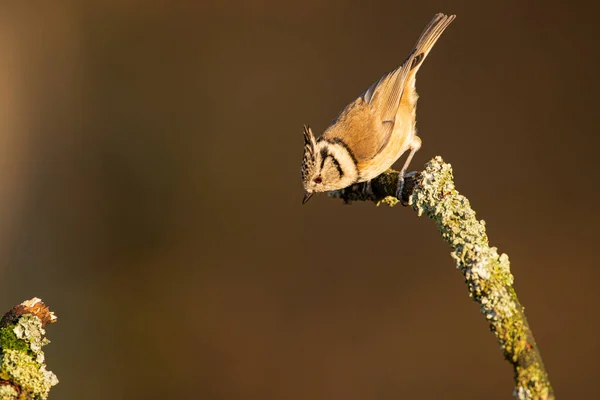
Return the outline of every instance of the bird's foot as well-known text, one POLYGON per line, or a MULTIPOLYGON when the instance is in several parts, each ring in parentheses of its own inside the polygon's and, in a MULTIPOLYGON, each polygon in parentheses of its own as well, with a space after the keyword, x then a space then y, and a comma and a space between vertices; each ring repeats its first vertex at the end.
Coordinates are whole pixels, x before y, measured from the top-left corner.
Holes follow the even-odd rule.
POLYGON ((362 193, 365 197, 374 198, 374 193, 372 189, 372 187, 371 180, 369 180, 363 183, 362 193))
POLYGON ((404 178, 404 174, 401 172, 399 175, 397 186, 396 194, 396 198, 402 202, 404 204, 402 194, 404 187, 404 182, 405 182, 404 178))

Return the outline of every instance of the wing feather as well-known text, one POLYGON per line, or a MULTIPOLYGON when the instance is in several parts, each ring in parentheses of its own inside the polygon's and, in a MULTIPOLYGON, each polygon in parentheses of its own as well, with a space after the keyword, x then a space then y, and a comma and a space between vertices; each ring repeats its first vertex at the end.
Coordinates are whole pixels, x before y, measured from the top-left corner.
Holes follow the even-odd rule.
POLYGON ((402 65, 393 71, 383 76, 373 84, 358 98, 344 109, 333 122, 323 135, 323 139, 336 139, 343 140, 352 150, 359 163, 372 159, 388 144, 393 132, 400 103, 409 78, 416 73, 431 49, 444 31, 454 19, 454 15, 449 16, 440 13, 435 15, 422 32, 414 48, 402 65))

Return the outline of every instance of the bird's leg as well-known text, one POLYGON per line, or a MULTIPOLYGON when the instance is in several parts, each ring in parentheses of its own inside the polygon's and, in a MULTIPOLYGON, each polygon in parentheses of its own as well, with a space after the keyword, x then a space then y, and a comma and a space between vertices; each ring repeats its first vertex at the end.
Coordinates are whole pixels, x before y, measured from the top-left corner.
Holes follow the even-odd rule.
POLYGON ((420 149, 421 145, 421 140, 418 136, 414 136, 409 146, 410 152, 399 174, 398 183, 396 193, 397 198, 402 201, 402 193, 404 185, 404 178, 409 165, 415 153, 420 149))
POLYGON ((371 180, 369 180, 363 183, 363 185, 362 192, 364 196, 369 196, 367 197, 372 198, 374 197, 374 193, 373 193, 371 180))

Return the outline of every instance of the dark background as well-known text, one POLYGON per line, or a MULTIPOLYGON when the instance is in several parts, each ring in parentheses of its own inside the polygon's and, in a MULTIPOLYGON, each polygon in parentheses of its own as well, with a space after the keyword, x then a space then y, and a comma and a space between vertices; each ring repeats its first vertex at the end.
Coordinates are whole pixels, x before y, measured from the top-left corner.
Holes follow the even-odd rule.
POLYGON ((47 365, 62 381, 50 394, 53 399, 397 399, 507 399, 512 391, 512 371, 467 289, 433 223, 407 209, 358 204, 346 206, 321 194, 301 208, 302 123, 320 133, 341 108, 405 58, 425 24, 437 11, 458 14, 418 74, 418 127, 424 144, 411 165, 416 170, 438 153, 453 165, 458 188, 487 222, 491 243, 510 256, 518 289, 559 399, 600 397, 598 382, 598 206, 598 21, 593 8, 577 2, 539 1, 274 1, 58 1, 0 3, 0 309, 4 311, 29 297, 40 296, 58 315, 59 323, 48 328, 47 365))

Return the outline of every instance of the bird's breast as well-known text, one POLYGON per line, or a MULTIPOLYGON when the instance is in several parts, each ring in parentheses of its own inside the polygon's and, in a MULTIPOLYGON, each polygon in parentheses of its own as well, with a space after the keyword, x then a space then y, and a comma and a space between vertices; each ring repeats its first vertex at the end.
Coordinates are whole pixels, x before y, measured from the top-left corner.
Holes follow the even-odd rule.
POLYGON ((358 164, 358 168, 360 172, 360 182, 371 180, 387 170, 407 151, 415 133, 414 119, 405 116, 404 118, 398 118, 395 124, 393 132, 387 145, 372 159, 358 164))

